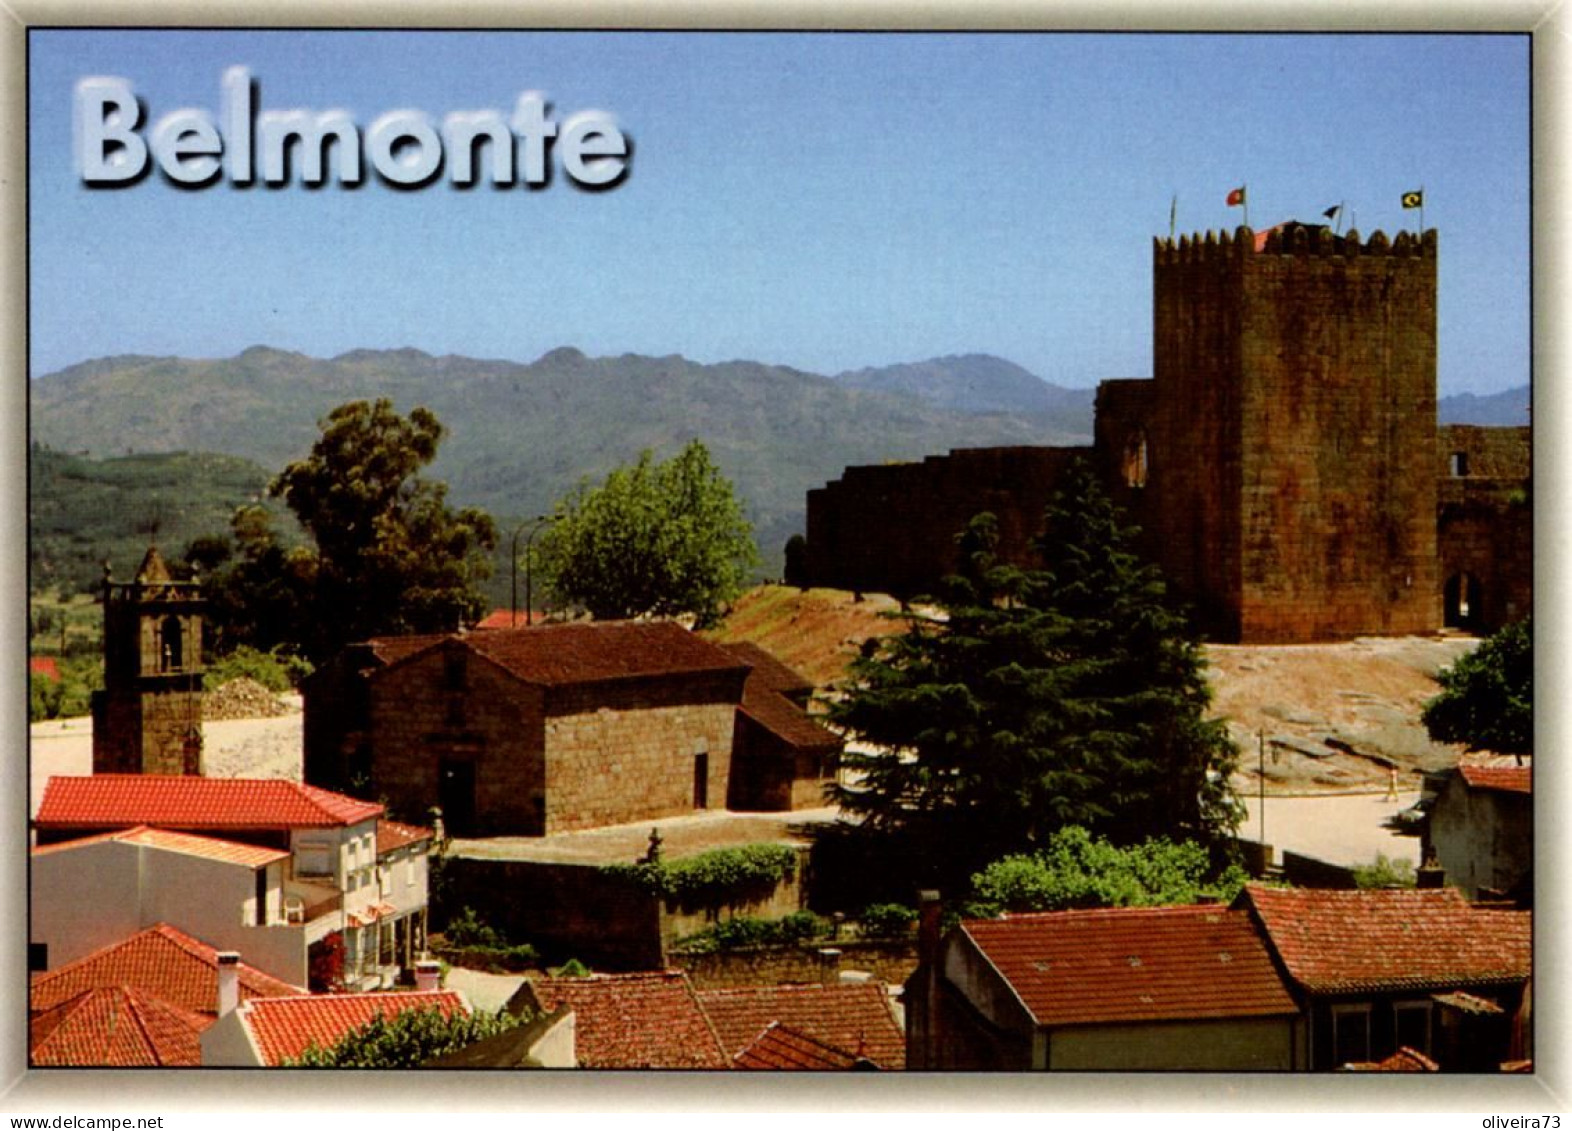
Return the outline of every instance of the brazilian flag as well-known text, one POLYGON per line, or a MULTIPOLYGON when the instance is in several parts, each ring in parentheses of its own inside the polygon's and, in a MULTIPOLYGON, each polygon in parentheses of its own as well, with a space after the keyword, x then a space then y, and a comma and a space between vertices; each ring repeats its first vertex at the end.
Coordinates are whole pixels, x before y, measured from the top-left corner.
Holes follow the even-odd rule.
POLYGON ((1423 190, 1406 192, 1402 196, 1401 201, 1403 209, 1414 209, 1423 207, 1423 190))

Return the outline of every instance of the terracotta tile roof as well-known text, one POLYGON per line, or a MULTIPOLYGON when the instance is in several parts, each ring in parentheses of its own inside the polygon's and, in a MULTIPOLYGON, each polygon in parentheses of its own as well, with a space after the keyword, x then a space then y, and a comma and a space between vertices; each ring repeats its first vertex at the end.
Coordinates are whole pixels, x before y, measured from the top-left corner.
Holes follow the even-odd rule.
POLYGON ((1500 1005, 1493 1001, 1462 991, 1434 994, 1431 999, 1438 1004, 1452 1007, 1467 1013, 1479 1015, 1501 1015, 1505 1012, 1500 1005))
POLYGON ((737 1056, 770 1024, 780 1022, 793 1030, 851 1054, 865 1056, 884 1068, 901 1069, 905 1064, 905 1038, 882 984, 865 983, 840 985, 771 985, 697 991, 699 1002, 712 1023, 729 1055, 737 1056))
POLYGON ((781 694, 767 689, 755 688, 751 677, 745 685, 741 710, 744 714, 782 740, 798 749, 837 752, 843 747, 840 737, 821 724, 781 694))
POLYGON ((1426 1055, 1405 1045, 1387 1058, 1378 1062, 1354 1062, 1344 1066, 1345 1070, 1359 1072, 1436 1072, 1440 1070, 1438 1064, 1426 1055))
POLYGON ((510 608, 500 608, 494 610, 472 627, 477 630, 486 630, 530 627, 539 622, 540 613, 530 619, 530 625, 526 625, 526 611, 522 609, 515 612, 510 608))
POLYGON ((1466 760, 1459 764, 1458 771, 1467 785, 1474 789, 1530 794, 1532 790, 1532 765, 1498 765, 1471 763, 1466 760))
POLYGON ((133 828, 32 848, 32 855, 48 855, 105 842, 116 842, 145 846, 216 861, 232 863, 252 868, 258 868, 290 856, 288 851, 232 842, 219 839, 141 826, 133 828))
POLYGON ((1456 889, 1335 891, 1247 886, 1242 900, 1255 909, 1276 952, 1296 982, 1316 993, 1389 989, 1451 989, 1473 985, 1514 984, 1526 980, 1531 968, 1531 913, 1472 908, 1456 889))
POLYGON ((806 693, 814 691, 814 684, 807 678, 793 670, 764 648, 752 642, 738 641, 717 644, 736 658, 751 666, 753 670, 749 677, 749 684, 786 695, 806 693))
POLYGON ((563 686, 682 674, 740 671, 746 666, 730 654, 675 623, 666 621, 638 622, 627 621, 556 624, 509 630, 494 630, 460 637, 472 650, 494 662, 525 682, 548 686, 563 686))
POLYGON ((50 777, 34 824, 41 829, 58 829, 150 825, 181 829, 269 829, 346 826, 379 816, 385 807, 284 779, 236 779, 130 774, 100 774, 81 777, 50 777))
POLYGON ((1039 1026, 1285 1015, 1298 1011, 1248 913, 1210 905, 1147 908, 1121 908, 1012 915, 1000 920, 964 920, 960 928, 1009 984, 1039 1026))
POLYGON ((214 1019, 171 1004, 133 986, 118 985, 89 989, 31 1018, 29 1028, 30 1063, 35 1066, 110 1067, 183 1067, 200 1065, 200 1034, 214 1019))
POLYGON ((582 1068, 712 1069, 729 1067, 730 1060, 683 971, 596 976, 585 978, 531 978, 526 981, 540 1006, 553 1012, 567 1005, 575 1014, 577 1060, 582 1068))
POLYGON ((350 913, 347 917, 351 925, 358 928, 366 926, 376 922, 381 919, 397 913, 397 909, 394 905, 386 903, 376 903, 363 908, 357 913, 350 913))
POLYGON ((313 1043, 326 1050, 352 1031, 379 1016, 390 1017, 415 1009, 437 1009, 446 1017, 471 1012, 462 995, 452 990, 348 994, 334 994, 258 999, 242 1004, 240 1016, 260 1052, 265 1065, 276 1066, 286 1059, 299 1057, 313 1043))
MULTIPOLYGON (((68 964, 36 976, 30 984, 30 1008, 34 1013, 52 1009, 87 990, 115 986, 130 986, 183 1009, 206 1014, 217 1014, 217 950, 166 924, 159 924, 68 964)), ((302 991, 241 962, 238 976, 241 1000, 296 995, 302 991)))
POLYGON ((367 642, 373 656, 384 665, 389 665, 448 639, 446 634, 422 634, 420 635, 406 635, 375 638, 367 642))
POLYGON ((376 853, 379 857, 411 844, 432 839, 434 835, 433 829, 399 823, 384 819, 379 819, 376 829, 376 853))
POLYGON ((808 1034, 777 1022, 772 1023, 732 1059, 738 1069, 789 1070, 846 1070, 860 1067, 869 1068, 881 1067, 870 1060, 824 1042, 808 1034))

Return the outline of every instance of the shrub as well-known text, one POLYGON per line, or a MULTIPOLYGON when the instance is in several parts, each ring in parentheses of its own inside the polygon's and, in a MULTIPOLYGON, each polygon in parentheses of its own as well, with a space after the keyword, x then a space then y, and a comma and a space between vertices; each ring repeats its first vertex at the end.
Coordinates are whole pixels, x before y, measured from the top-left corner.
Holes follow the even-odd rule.
POLYGON ((772 844, 754 844, 739 847, 718 849, 695 856, 676 860, 643 861, 632 865, 609 865, 602 868, 603 874, 619 877, 650 894, 688 906, 716 908, 738 903, 764 894, 795 872, 797 851, 789 846, 772 844))
POLYGON ((968 914, 986 918, 1002 911, 1038 911, 1077 908, 1189 904, 1208 897, 1224 903, 1233 900, 1247 878, 1242 869, 1233 864, 1214 877, 1207 849, 1195 843, 1155 839, 1120 848, 1076 826, 1055 832, 1044 849, 1032 854, 1005 856, 972 877, 973 889, 968 914))
POLYGON ((862 935, 869 937, 899 937, 909 933, 918 917, 916 910, 898 903, 880 903, 868 906, 858 917, 862 935))
POLYGON ((325 1048, 313 1043, 297 1058, 283 1060, 285 1067, 387 1068, 413 1068, 428 1060, 514 1028, 528 1019, 499 1010, 495 1012, 457 1013, 445 1017, 438 1009, 410 1009, 389 1017, 379 1016, 347 1033, 331 1047, 325 1048))
POLYGON ((227 654, 210 662, 204 674, 204 689, 211 691, 236 678, 249 678, 274 693, 291 692, 313 669, 309 662, 299 656, 277 648, 264 652, 248 645, 240 645, 227 654))
POLYGON ((798 910, 780 919, 739 916, 724 920, 703 931, 678 941, 678 949, 690 953, 708 953, 752 947, 796 945, 825 936, 830 931, 827 922, 811 912, 798 910))
POLYGON ((1414 866, 1410 860, 1391 858, 1380 852, 1372 864, 1355 867, 1353 871, 1356 886, 1361 889, 1412 888, 1416 886, 1417 878, 1414 866))

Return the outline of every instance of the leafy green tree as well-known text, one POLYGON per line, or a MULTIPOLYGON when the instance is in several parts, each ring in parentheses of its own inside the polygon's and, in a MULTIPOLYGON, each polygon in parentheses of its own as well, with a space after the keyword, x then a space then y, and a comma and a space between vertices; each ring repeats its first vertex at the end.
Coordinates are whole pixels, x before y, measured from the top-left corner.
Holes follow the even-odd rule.
POLYGON ((1437 676, 1443 692, 1426 703, 1421 717, 1432 739, 1505 754, 1529 754, 1532 750, 1533 639, 1530 620, 1526 619, 1500 630, 1437 676))
POLYGON ((474 508, 453 509, 446 501, 446 485, 421 478, 419 472, 435 458, 444 429, 433 413, 417 406, 407 418, 395 412, 389 400, 351 402, 334 409, 322 423, 322 433, 308 457, 288 465, 268 488, 292 510, 314 545, 301 555, 280 551, 276 539, 261 538, 256 553, 295 584, 309 585, 304 617, 295 622, 297 632, 309 628, 303 651, 314 660, 326 659, 347 643, 373 636, 451 630, 484 614, 486 601, 475 585, 489 573, 488 553, 496 544, 496 528, 490 516, 474 508))
POLYGON ((298 653, 308 641, 303 627, 311 622, 311 600, 317 573, 317 556, 306 547, 288 544, 277 532, 272 515, 263 506, 251 504, 234 511, 228 536, 205 536, 190 543, 183 558, 201 582, 207 605, 205 620, 207 653, 215 658, 246 649, 275 654, 298 653))
POLYGON ((313 1044, 297 1058, 284 1060, 284 1067, 337 1068, 415 1068, 426 1061, 515 1028, 525 1019, 505 1011, 468 1013, 456 1012, 446 1017, 438 1009, 409 1009, 388 1017, 380 1015, 347 1033, 329 1049, 313 1044))
POLYGON ((672 459, 658 464, 647 449, 633 465, 617 468, 598 487, 585 483, 556 506, 552 523, 541 538, 541 556, 551 598, 561 605, 582 607, 597 619, 622 619, 645 615, 694 615, 702 628, 716 623, 726 605, 740 594, 759 559, 752 532, 730 482, 722 476, 702 442, 694 440, 672 459))
POLYGON ((869 833, 899 838, 922 879, 953 884, 987 861, 1042 845, 1059 829, 1076 824, 1123 845, 1157 835, 1211 845, 1236 825, 1240 814, 1227 780, 1237 754, 1221 722, 1205 718, 1210 696, 1203 677, 1204 659, 1152 566, 1141 563, 1131 548, 1132 536, 1088 469, 1077 464, 1048 508, 1041 569, 1021 570, 996 561, 997 527, 991 515, 980 515, 960 534, 961 571, 947 580, 931 611, 919 607, 902 614, 908 626, 853 663, 854 686, 830 711, 831 720, 875 751, 847 750, 842 762, 852 773, 834 797, 869 833))
POLYGON ((1230 865, 1215 878, 1209 853, 1198 844, 1158 838, 1120 848, 1103 839, 1093 837, 1082 827, 1068 827, 1053 834, 1045 847, 1033 853, 1012 855, 994 861, 973 877, 968 915, 995 916, 1002 912, 1048 911, 1081 908, 1187 904, 1210 898, 1229 903, 1248 878, 1238 865, 1230 865))

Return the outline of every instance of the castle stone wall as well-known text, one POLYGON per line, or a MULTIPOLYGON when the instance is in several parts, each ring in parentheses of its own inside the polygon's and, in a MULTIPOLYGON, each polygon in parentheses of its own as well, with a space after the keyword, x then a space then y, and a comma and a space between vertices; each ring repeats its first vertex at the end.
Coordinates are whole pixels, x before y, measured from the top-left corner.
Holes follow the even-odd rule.
POLYGON ((938 579, 956 570, 955 537, 975 515, 987 511, 999 518, 999 558, 1023 565, 1031 560, 1030 542, 1042 532, 1042 516, 1061 471, 1074 457, 1091 457, 1092 448, 1008 447, 958 450, 914 464, 849 467, 840 479, 808 494, 807 570, 814 584, 846 589, 888 592, 904 599, 932 592, 938 579))

